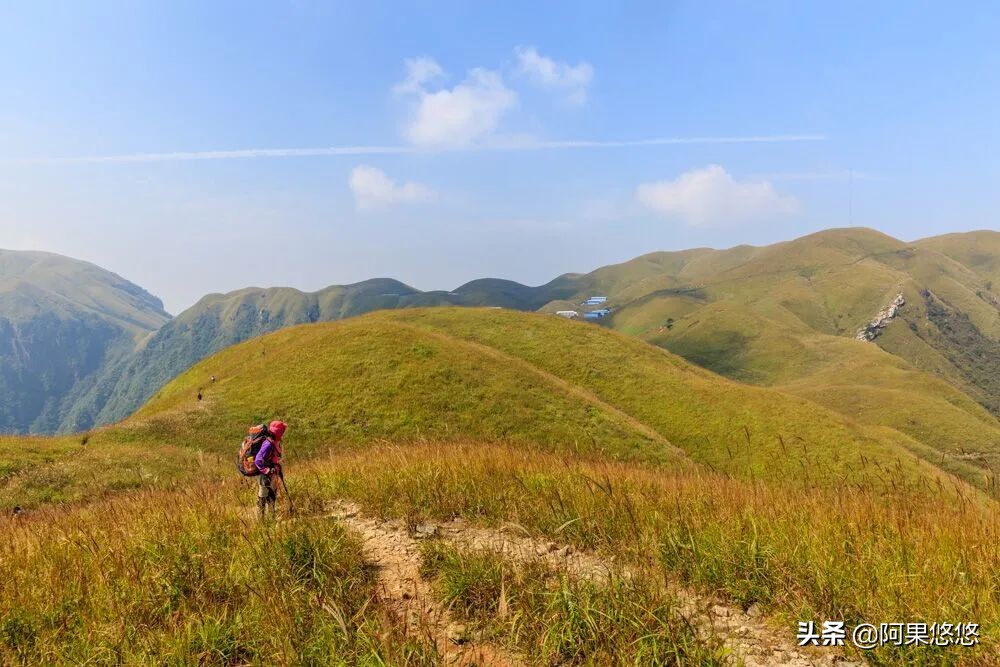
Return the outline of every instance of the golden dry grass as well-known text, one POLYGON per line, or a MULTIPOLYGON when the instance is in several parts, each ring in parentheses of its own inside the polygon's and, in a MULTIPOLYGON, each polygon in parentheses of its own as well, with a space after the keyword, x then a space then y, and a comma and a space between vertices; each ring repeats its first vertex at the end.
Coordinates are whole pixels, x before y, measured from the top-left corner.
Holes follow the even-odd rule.
POLYGON ((301 490, 321 499, 348 497, 361 502, 369 511, 418 522, 425 518, 444 519, 459 516, 489 525, 515 524, 532 533, 647 567, 651 564, 683 583, 748 607, 757 603, 781 620, 791 638, 797 620, 845 620, 850 627, 859 622, 980 622, 983 644, 977 649, 882 649, 866 656, 877 664, 992 664, 1000 658, 997 643, 1000 632, 1000 522, 994 508, 969 500, 955 503, 952 494, 942 489, 889 493, 876 487, 844 489, 800 488, 703 473, 676 473, 645 465, 582 460, 506 447, 471 443, 462 445, 386 446, 363 453, 346 453, 312 465, 300 476, 307 482, 301 490))

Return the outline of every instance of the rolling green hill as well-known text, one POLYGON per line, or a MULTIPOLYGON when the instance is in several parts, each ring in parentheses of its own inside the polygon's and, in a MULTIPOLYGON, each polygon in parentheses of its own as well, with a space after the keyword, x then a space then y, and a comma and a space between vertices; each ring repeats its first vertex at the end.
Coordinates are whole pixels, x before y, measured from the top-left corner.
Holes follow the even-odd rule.
POLYGON ((819 335, 851 338, 900 292, 907 300, 899 315, 901 326, 889 326, 874 343, 919 368, 934 373, 996 413, 1000 392, 994 369, 982 370, 1000 351, 1000 309, 987 277, 920 243, 906 244, 871 230, 831 230, 773 246, 690 253, 658 253, 594 273, 620 276, 603 282, 617 309, 611 326, 652 341, 701 364, 741 380, 763 384, 774 384, 801 378, 813 365, 814 353, 806 352, 804 337, 819 335), (653 266, 673 268, 661 274, 649 270, 653 266))
POLYGON ((1000 462, 1000 428, 996 416, 1000 407, 1000 301, 991 278, 999 251, 996 232, 972 232, 907 244, 870 229, 830 230, 773 246, 655 253, 586 274, 565 276, 546 286, 554 300, 541 309, 548 312, 568 308, 594 293, 606 296, 614 314, 600 324, 654 343, 695 363, 742 382, 781 388, 819 403, 871 428, 892 428, 909 448, 937 450, 945 467, 971 462, 986 470, 1000 462), (871 343, 854 340, 855 335, 900 293, 907 303, 871 343))
POLYGON ((167 323, 136 353, 108 366, 96 382, 100 389, 83 398, 75 409, 95 416, 86 426, 121 420, 138 408, 160 387, 199 360, 230 345, 289 326, 306 323, 337 320, 377 310, 450 305, 468 306, 487 305, 534 311, 549 300, 550 290, 541 291, 510 281, 487 279, 473 281, 451 292, 437 291, 423 292, 392 279, 373 279, 355 284, 329 287, 312 294, 289 288, 247 288, 226 294, 211 294, 167 323))
POLYGON ((168 322, 136 353, 107 368, 99 380, 102 391, 89 396, 92 402, 85 408, 96 416, 93 423, 106 423, 124 418, 140 406, 157 389, 199 360, 225 347, 259 335, 297 324, 341 319, 378 309, 449 303, 449 297, 443 293, 422 293, 394 280, 376 279, 352 285, 330 287, 315 293, 306 293, 290 288, 248 288, 227 294, 212 294, 204 297, 194 306, 168 322))
POLYGON ((0 250, 0 432, 49 432, 91 425, 92 417, 74 407, 93 391, 103 370, 129 355, 143 339, 169 319, 160 301, 135 285, 116 275, 91 264, 47 253, 0 250))
MULTIPOLYGON (((918 246, 938 252, 951 258, 992 282, 1000 282, 1000 231, 981 230, 965 233, 954 233, 925 239, 915 242, 918 246)), ((992 291, 993 285, 989 285, 988 291, 992 291)))
POLYGON ((868 229, 836 229, 765 247, 740 246, 725 250, 701 249, 654 253, 585 274, 567 274, 536 288, 493 278, 473 281, 450 292, 421 292, 396 281, 381 279, 309 293, 287 288, 250 288, 223 295, 210 295, 160 328, 136 350, 106 356, 83 388, 49 409, 57 418, 36 422, 36 430, 72 430, 125 418, 162 386, 200 360, 228 346, 293 324, 336 320, 376 310, 444 305, 497 306, 519 310, 587 310, 579 304, 589 295, 606 295, 613 314, 599 323, 651 343, 734 380, 782 389, 823 405, 870 429, 888 429, 911 451, 936 454, 940 466, 956 471, 972 465, 984 471, 997 464, 1000 447, 1000 288, 995 280, 1000 245, 998 232, 971 232, 906 243, 868 229), (872 342, 854 340, 857 333, 901 293, 906 302, 872 342))
MULTIPOLYGON (((841 482, 877 474, 864 459, 900 470, 899 481, 916 479, 929 469, 901 444, 901 438, 859 426, 811 402, 771 389, 751 387, 721 378, 633 338, 581 323, 545 316, 490 309, 419 309, 376 313, 333 324, 294 327, 231 347, 201 362, 169 384, 118 430, 118 436, 143 441, 175 428, 181 441, 204 439, 207 432, 222 438, 274 413, 296 425, 296 444, 305 451, 375 440, 465 440, 506 441, 684 466, 694 463, 742 477, 771 479, 804 478, 841 482)), ((969 465, 959 471, 983 487, 985 478, 969 465)))
POLYGON ((547 451, 652 463, 678 470, 709 469, 738 477, 804 485, 908 485, 939 477, 940 468, 992 491, 992 478, 971 461, 947 459, 891 427, 872 428, 805 399, 774 389, 749 386, 720 377, 640 340, 582 322, 503 309, 444 308, 383 311, 341 321, 291 327, 232 346, 204 360, 168 384, 131 418, 78 439, 40 440, 38 457, 10 457, 1 496, 12 505, 85 495, 94 468, 115 476, 121 488, 175 482, 173 470, 198 452, 230 459, 236 438, 251 424, 278 416, 293 425, 295 458, 380 442, 498 442, 547 451))
MULTIPOLYGON (((543 654, 537 635, 497 613, 492 600, 544 619, 544 632, 556 622, 565 634, 600 622, 599 631, 565 641, 599 663, 634 651, 642 663, 648 656, 636 642, 684 646, 684 655, 714 655, 716 634, 692 630, 690 618, 650 639, 645 626, 635 623, 673 607, 722 601, 743 617, 743 607, 780 628, 789 618, 842 615, 850 625, 870 618, 950 617, 975 609, 985 648, 895 651, 891 647, 871 655, 876 664, 936 664, 954 655, 984 656, 971 664, 990 664, 998 602, 990 586, 997 562, 994 505, 930 461, 915 455, 892 429, 870 429, 798 396, 725 379, 641 340, 585 323, 511 309, 440 308, 382 311, 332 323, 310 323, 252 338, 202 360, 162 389, 133 417, 85 436, 20 440, 17 448, 0 439, 0 527, 11 537, 0 547, 0 560, 9 576, 0 584, 0 614, 6 619, 0 656, 30 663, 73 662, 98 653, 128 661, 184 661, 192 656, 221 656, 230 662, 276 661, 271 635, 254 629, 276 614, 287 637, 286 655, 326 655, 331 651, 379 664, 445 664, 431 647, 419 645, 377 580, 387 561, 411 558, 415 575, 432 580, 420 601, 454 605, 460 619, 491 619, 490 635, 526 655, 543 654), (533 578, 533 562, 503 561, 503 578, 490 566, 503 551, 442 551, 448 544, 428 537, 425 550, 406 546, 428 519, 549 548, 557 542, 617 568, 590 588, 558 573, 533 578), (236 442, 249 423, 275 417, 286 419, 285 466, 295 495, 294 519, 256 524, 251 517, 254 483, 241 481, 231 466, 236 442), (127 643, 116 634, 122 614, 139 619, 127 643), (255 569, 276 585, 257 592, 255 569), (448 595, 439 586, 447 579, 460 595, 448 595), (560 601, 568 610, 556 614, 546 600, 560 601), (614 587, 644 581, 645 589, 614 587), (374 539, 384 552, 365 548, 374 539)), ((988 486, 973 466, 962 471, 972 483, 988 486)))

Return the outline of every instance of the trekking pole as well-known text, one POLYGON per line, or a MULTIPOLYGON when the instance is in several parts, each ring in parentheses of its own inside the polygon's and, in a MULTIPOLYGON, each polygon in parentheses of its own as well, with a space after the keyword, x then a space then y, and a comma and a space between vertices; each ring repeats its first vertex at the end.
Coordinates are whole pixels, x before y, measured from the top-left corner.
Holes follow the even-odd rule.
POLYGON ((281 481, 287 497, 289 505, 289 512, 294 514, 294 504, 292 500, 291 496, 284 478, 283 469, 279 467, 278 473, 280 481, 281 481))

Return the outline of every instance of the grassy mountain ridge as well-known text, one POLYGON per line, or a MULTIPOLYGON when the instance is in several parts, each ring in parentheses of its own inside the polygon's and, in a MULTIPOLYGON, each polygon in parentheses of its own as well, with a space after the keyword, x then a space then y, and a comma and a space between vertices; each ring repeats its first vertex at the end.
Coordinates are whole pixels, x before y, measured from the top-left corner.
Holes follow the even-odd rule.
MULTIPOLYGON (((583 323, 509 310, 450 308, 383 311, 336 322, 289 327, 227 348, 202 361, 166 385, 144 407, 122 423, 91 432, 85 440, 67 438, 37 445, 50 453, 27 468, 14 458, 0 492, 6 503, 28 505, 33 499, 73 498, 88 492, 89 466, 115 471, 124 486, 170 483, 173 476, 156 472, 173 469, 196 451, 230 460, 235 439, 249 424, 277 416, 294 424, 296 457, 315 456, 333 449, 363 447, 374 441, 496 442, 573 455, 648 462, 674 470, 709 469, 746 479, 807 485, 913 485, 943 477, 939 460, 892 429, 872 429, 810 401, 779 391, 732 382, 637 339, 583 323)), ((990 491, 992 481, 979 467, 960 460, 942 468, 990 491)))
POLYGON ((933 250, 948 256, 991 281, 1000 281, 1000 232, 993 230, 979 230, 965 233, 956 233, 927 238, 916 241, 915 245, 933 250))
POLYGON ((206 356, 232 344, 294 324, 335 320, 376 310, 445 305, 496 306, 520 310, 582 309, 579 302, 593 294, 608 295, 614 314, 600 323, 652 343, 735 380, 794 391, 873 427, 889 426, 920 444, 963 457, 989 456, 996 447, 996 427, 966 396, 996 416, 1000 408, 1000 299, 991 279, 998 252, 996 232, 972 232, 907 243, 869 229, 832 229, 770 246, 655 252, 584 274, 566 274, 535 288, 499 278, 474 280, 451 291, 421 292, 395 280, 379 279, 307 293, 289 288, 247 288, 227 294, 210 294, 150 335, 140 348, 105 363, 97 377, 60 409, 62 429, 71 430, 124 418, 172 378, 206 356), (901 292, 907 301, 897 317, 872 344, 853 341, 854 334, 901 292), (872 409, 894 395, 876 389, 903 391, 908 399, 885 409, 872 409), (899 369, 897 360, 933 379, 899 369), (941 419, 936 429, 920 424, 931 419, 941 419), (876 355, 866 347, 883 349, 888 355, 876 355), (968 441, 958 452, 956 442, 968 441))
POLYGON ((479 439, 511 441, 682 465, 686 459, 743 477, 774 479, 814 469, 819 479, 841 482, 869 474, 860 455, 900 470, 900 480, 923 477, 925 465, 907 451, 808 401, 780 392, 733 383, 635 339, 581 323, 544 316, 489 309, 418 309, 380 312, 336 323, 290 328, 229 348, 199 363, 158 392, 126 425, 140 441, 166 426, 191 421, 190 438, 223 424, 230 432, 271 411, 298 424, 298 441, 308 449, 330 442, 362 442, 372 439, 479 439), (205 388, 204 402, 194 399, 199 387, 205 388), (206 377, 215 374, 220 381, 208 387, 206 377))
POLYGON ((211 294, 164 325, 135 355, 108 369, 103 379, 105 391, 93 397, 96 424, 122 419, 135 410, 160 387, 199 360, 230 345, 292 325, 341 319, 378 309, 449 303, 448 295, 441 293, 422 293, 400 282, 389 279, 374 279, 351 285, 329 287, 314 293, 307 293, 291 288, 246 288, 226 294, 211 294))
MULTIPOLYGON (((742 248, 704 255, 698 268, 687 264, 676 275, 687 288, 673 288, 621 303, 608 325, 647 340, 734 379, 781 388, 811 399, 871 427, 891 427, 915 442, 941 451, 947 465, 974 460, 985 469, 996 464, 1000 441, 997 417, 1000 340, 996 332, 999 311, 979 294, 988 287, 981 275, 943 254, 869 230, 830 230, 781 244, 757 249, 742 248), (907 303, 873 344, 853 340, 854 333, 901 292, 907 303)), ((630 293, 633 285, 619 286, 619 293, 630 293)))
MULTIPOLYGON (((753 610, 756 621, 780 630, 805 617, 843 618, 848 625, 891 618, 970 618, 982 624, 983 647, 882 647, 867 655, 874 664, 994 664, 1000 602, 993 584, 998 560, 995 506, 887 427, 870 428, 798 396, 728 380, 632 336, 548 315, 488 308, 391 309, 335 322, 291 326, 223 349, 172 380, 132 417, 81 437, 0 439, 0 508, 27 507, 18 517, 0 510, 0 526, 8 537, 0 549, 0 562, 8 575, 0 585, 0 660, 41 664, 77 661, 97 655, 139 663, 209 657, 230 662, 371 661, 380 664, 446 664, 419 636, 406 638, 407 618, 393 615, 375 578, 405 545, 378 561, 363 548, 355 525, 398 525, 401 536, 428 522, 448 521, 510 538, 565 545, 616 566, 609 581, 592 589, 558 573, 535 580, 531 563, 506 562, 500 577, 482 558, 500 558, 502 551, 450 552, 442 562, 438 540, 428 537, 419 576, 432 579, 427 598, 452 607, 474 637, 485 619, 492 637, 528 656, 571 654, 603 664, 627 655, 645 663, 652 648, 686 647, 680 656, 714 655, 716 633, 695 631, 689 614, 668 626, 649 620, 691 600, 753 610), (259 524, 251 518, 255 487, 233 471, 233 452, 247 424, 274 417, 287 419, 286 466, 297 509, 293 520, 259 524), (347 500, 365 512, 348 525, 330 515, 347 500), (277 614, 282 640, 258 631, 263 618, 277 614), (541 629, 530 634, 519 620, 527 608, 541 629), (561 629, 555 650, 544 639, 553 626, 561 629), (261 572, 273 586, 255 591, 261 572), (645 588, 620 587, 633 579, 645 588)), ((990 492, 996 490, 971 466, 958 473, 990 492)))
MULTIPOLYGON (((11 279, 7 298, 24 314, 0 335, 39 378, 72 349, 79 368, 100 367, 70 388, 72 423, 92 422, 98 409, 162 388, 125 421, 82 433, 51 438, 0 436, 0 563, 0 663, 160 662, 446 664, 437 644, 416 631, 380 579, 389 560, 419 557, 420 599, 450 608, 474 642, 485 637, 530 658, 645 664, 662 655, 695 664, 721 659, 735 626, 705 633, 687 608, 727 606, 762 664, 782 658, 798 619, 837 618, 848 624, 916 619, 979 622, 982 646, 845 648, 846 656, 886 665, 996 665, 1000 615, 996 464, 1000 463, 1000 428, 985 406, 997 392, 989 262, 854 230, 837 230, 776 247, 658 253, 532 288, 501 280, 476 280, 451 292, 422 292, 382 279, 315 292, 252 288, 206 298, 156 331, 118 327, 140 315, 109 316, 120 302, 62 298, 47 287, 11 279), (289 421, 285 461, 296 505, 294 520, 259 524, 252 519, 256 488, 233 471, 233 452, 247 425, 276 417, 289 421), (574 580, 572 573, 431 538, 408 551, 404 544, 427 523, 443 522, 537 545, 528 555, 551 549, 604 560, 612 575, 606 580, 574 580), (615 313, 598 325, 546 315, 601 291, 615 313), (907 302, 873 342, 856 341, 853 334, 901 292, 907 302), (359 525, 399 527, 392 553, 372 555, 359 525), (119 338, 118 359, 87 336, 98 330, 119 338), (419 308, 426 304, 471 306, 480 301, 505 308, 419 308), (350 523, 336 517, 345 504, 362 512, 350 523), (748 640, 745 622, 771 629, 748 640), (282 632, 260 634, 261 622, 282 632)), ((839 659, 819 648, 810 658, 839 659)))
POLYGON ((162 325, 169 317, 159 299, 119 276, 90 263, 50 253, 34 251, 13 251, 0 249, 0 298, 4 299, 3 317, 13 321, 29 318, 40 311, 61 308, 63 315, 84 311, 103 317, 124 328, 135 329, 139 336, 162 325), (24 312, 8 307, 11 302, 18 304, 24 312))
MULTIPOLYGON (((91 264, 48 253, 0 250, 0 432, 50 432, 63 428, 74 428, 77 424, 66 418, 75 404, 95 386, 105 368, 129 356, 139 342, 169 319, 159 299, 117 275, 91 264)), ((93 421, 83 418, 82 424, 87 427, 93 421)))

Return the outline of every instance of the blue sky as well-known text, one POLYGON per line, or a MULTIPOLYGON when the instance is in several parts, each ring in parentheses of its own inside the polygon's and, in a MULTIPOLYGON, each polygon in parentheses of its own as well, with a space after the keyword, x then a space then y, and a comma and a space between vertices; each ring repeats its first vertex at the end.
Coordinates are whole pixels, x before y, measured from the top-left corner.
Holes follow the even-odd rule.
POLYGON ((654 250, 771 242, 854 222, 907 240, 952 231, 1000 227, 1000 113, 1000 11, 996 3, 728 2, 627 3, 312 2, 6 2, 0 12, 0 247, 45 249, 96 262, 148 288, 176 313, 206 293, 254 285, 292 285, 306 290, 378 276, 393 276, 422 289, 449 288, 487 274, 537 284, 566 271, 583 271, 654 250))

